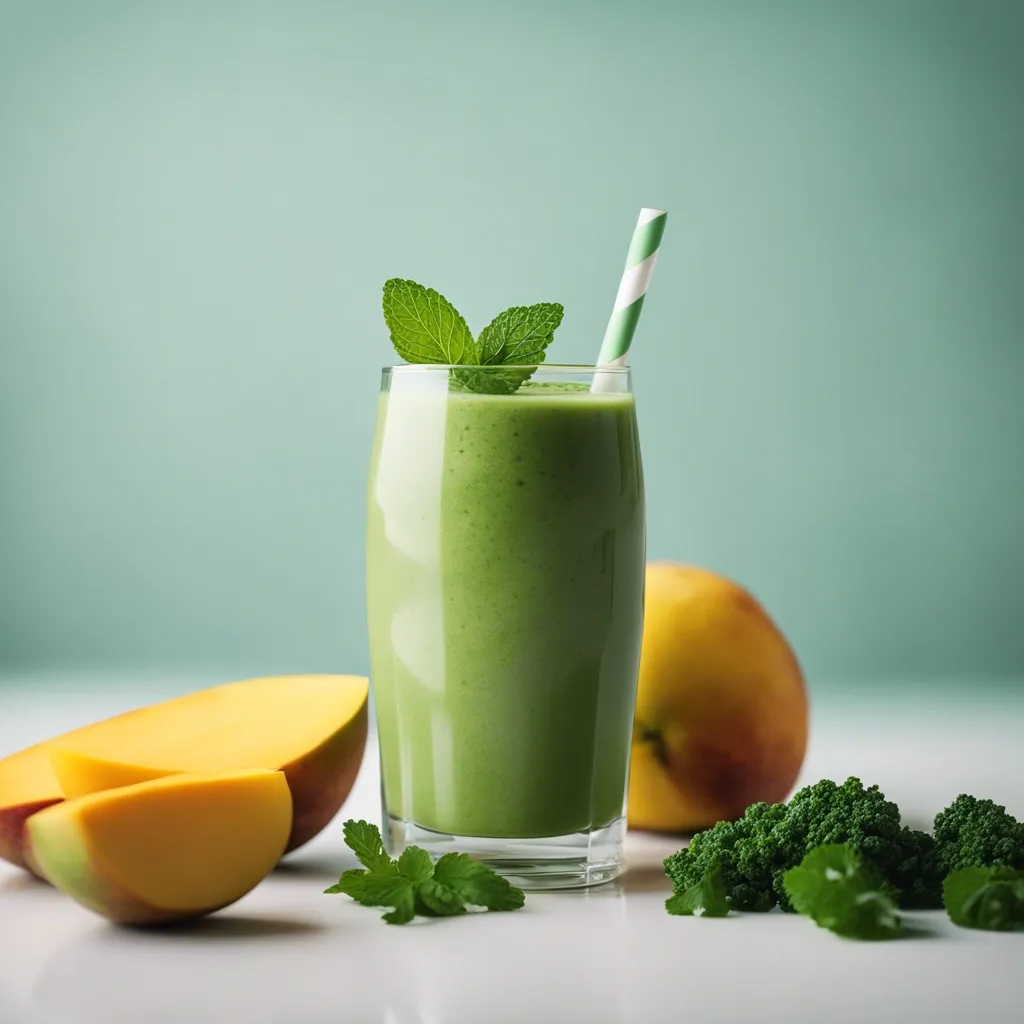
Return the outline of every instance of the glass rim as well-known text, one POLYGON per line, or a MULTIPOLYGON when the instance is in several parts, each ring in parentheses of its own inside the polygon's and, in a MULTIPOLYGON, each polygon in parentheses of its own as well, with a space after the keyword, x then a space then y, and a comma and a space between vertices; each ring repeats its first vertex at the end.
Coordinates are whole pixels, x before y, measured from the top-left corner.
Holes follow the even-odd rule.
POLYGON ((381 371, 387 373, 400 372, 405 373, 450 371, 455 370, 466 370, 490 372, 498 372, 508 370, 529 370, 535 373, 550 372, 564 374, 592 374, 599 373, 626 374, 630 372, 630 365, 559 364, 555 363, 496 364, 483 365, 475 364, 410 363, 384 365, 381 371))

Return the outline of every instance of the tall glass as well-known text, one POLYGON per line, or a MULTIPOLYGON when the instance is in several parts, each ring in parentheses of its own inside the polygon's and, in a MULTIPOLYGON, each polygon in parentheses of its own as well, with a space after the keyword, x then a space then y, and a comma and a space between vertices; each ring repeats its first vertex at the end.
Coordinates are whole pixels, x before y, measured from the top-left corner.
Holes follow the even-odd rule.
POLYGON ((530 374, 527 368, 411 365, 384 369, 368 488, 367 587, 372 686, 379 733, 386 841, 393 854, 412 843, 439 854, 453 849, 476 856, 519 885, 535 889, 583 886, 609 880, 619 872, 629 754, 641 639, 645 553, 644 491, 635 409, 628 368, 545 366, 511 395, 509 380, 530 374))

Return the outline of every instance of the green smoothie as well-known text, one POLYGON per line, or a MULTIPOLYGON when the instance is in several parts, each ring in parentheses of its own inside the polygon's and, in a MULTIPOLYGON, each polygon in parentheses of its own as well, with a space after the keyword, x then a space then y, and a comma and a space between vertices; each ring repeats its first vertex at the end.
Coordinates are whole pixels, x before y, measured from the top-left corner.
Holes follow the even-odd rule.
POLYGON ((389 814, 425 828, 461 836, 527 838, 557 836, 604 827, 622 815, 641 638, 645 545, 643 484, 634 402, 631 394, 597 394, 570 385, 528 384, 512 395, 477 394, 418 386, 398 375, 380 401, 369 484, 367 561, 368 607, 373 693, 379 728, 384 799, 389 814))

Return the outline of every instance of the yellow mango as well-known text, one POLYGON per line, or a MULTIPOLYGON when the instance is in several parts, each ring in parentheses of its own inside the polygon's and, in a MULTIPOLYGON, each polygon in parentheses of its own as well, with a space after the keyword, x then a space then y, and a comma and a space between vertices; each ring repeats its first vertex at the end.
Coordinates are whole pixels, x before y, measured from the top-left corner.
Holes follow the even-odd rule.
POLYGON ((366 741, 368 682, 364 677, 305 675, 260 678, 224 684, 127 713, 62 735, 0 760, 0 858, 36 871, 25 848, 24 827, 32 815, 70 795, 77 796, 185 771, 208 772, 257 768, 284 771, 295 806, 288 851, 310 840, 334 817, 350 791, 362 761, 366 741))
POLYGON ((66 801, 38 812, 27 821, 27 841, 32 861, 48 881, 88 908, 116 922, 131 924, 158 923, 201 916, 222 908, 244 896, 270 872, 286 848, 292 825, 292 799, 283 772, 251 770, 208 774, 186 773, 66 801))
POLYGON ((793 650, 761 604, 742 586, 713 572, 680 564, 653 562, 647 566, 645 612, 629 782, 628 823, 633 828, 670 832, 695 831, 741 815, 751 802, 780 802, 789 794, 803 763, 808 737, 808 702, 803 676, 793 650))

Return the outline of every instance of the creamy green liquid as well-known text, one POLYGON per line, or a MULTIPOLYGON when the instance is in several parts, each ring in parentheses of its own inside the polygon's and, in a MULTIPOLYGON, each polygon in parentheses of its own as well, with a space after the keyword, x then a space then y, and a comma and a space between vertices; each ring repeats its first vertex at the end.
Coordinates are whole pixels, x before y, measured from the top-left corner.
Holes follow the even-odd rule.
POLYGON ((633 396, 594 394, 538 384, 509 397, 396 389, 381 397, 369 484, 367 570, 373 694, 379 727, 384 794, 389 813, 423 827, 464 836, 524 838, 561 835, 606 825, 622 814, 641 637, 644 564, 643 485, 633 396))

